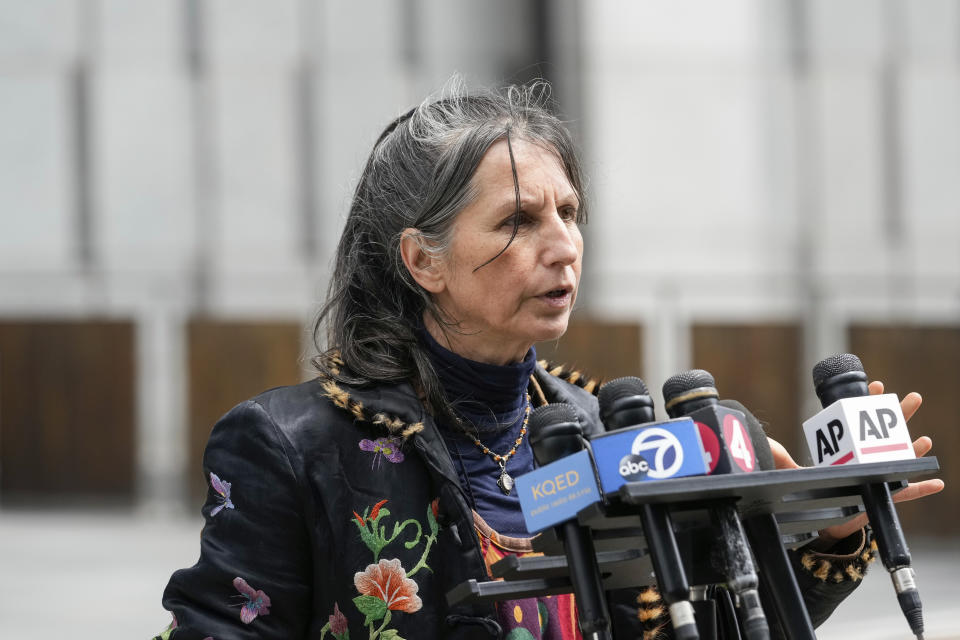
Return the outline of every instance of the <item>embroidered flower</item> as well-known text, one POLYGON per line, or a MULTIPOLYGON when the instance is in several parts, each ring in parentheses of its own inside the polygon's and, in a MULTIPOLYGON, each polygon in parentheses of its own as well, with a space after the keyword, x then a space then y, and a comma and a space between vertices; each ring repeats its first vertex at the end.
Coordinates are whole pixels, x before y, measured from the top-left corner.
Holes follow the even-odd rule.
POLYGON ((270 598, 261 590, 254 590, 242 577, 236 577, 233 581, 233 586, 246 598, 247 602, 241 607, 241 619, 244 624, 249 624, 259 615, 268 615, 271 604, 270 598))
POLYGON ((335 603, 333 614, 329 616, 329 627, 331 632, 335 637, 346 632, 348 629, 348 622, 346 616, 339 610, 338 603, 335 603))
POLYGON ((222 480, 214 473, 210 471, 210 482, 212 487, 220 497, 221 503, 212 509, 210 514, 212 518, 225 508, 236 509, 231 500, 230 494, 231 490, 231 483, 222 480))
POLYGON ((372 441, 368 439, 363 439, 358 443, 361 450, 374 453, 374 457, 371 463, 371 469, 374 468, 374 463, 378 469, 384 457, 392 463, 401 463, 404 459, 404 455, 400 449, 402 443, 402 439, 398 437, 391 436, 387 437, 382 437, 372 441))
POLYGON ((169 640, 172 636, 178 625, 178 622, 175 614, 171 614, 172 616, 172 620, 162 632, 158 635, 153 638, 153 640, 169 640))
POLYGON ((367 521, 375 522, 376 521, 382 506, 389 500, 385 498, 374 505, 368 517, 362 516, 355 511, 352 512, 361 527, 364 527, 367 521))
POLYGON ((389 500, 385 499, 375 504, 372 509, 369 518, 372 521, 376 521, 382 506, 389 500))
POLYGON ((398 559, 385 560, 381 559, 378 564, 369 564, 364 572, 357 572, 354 577, 355 586, 361 594, 375 597, 383 601, 389 610, 396 610, 413 613, 421 609, 422 601, 417 594, 418 586, 415 581, 406 577, 406 572, 398 559))

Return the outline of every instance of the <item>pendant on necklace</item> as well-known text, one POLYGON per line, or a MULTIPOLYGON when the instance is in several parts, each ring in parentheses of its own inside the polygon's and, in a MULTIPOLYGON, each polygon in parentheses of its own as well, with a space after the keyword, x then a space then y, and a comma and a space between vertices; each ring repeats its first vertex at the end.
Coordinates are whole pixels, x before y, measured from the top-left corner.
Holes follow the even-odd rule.
POLYGON ((505 464, 501 464, 501 473, 496 483, 505 495, 509 495, 514 485, 514 480, 505 470, 505 464))

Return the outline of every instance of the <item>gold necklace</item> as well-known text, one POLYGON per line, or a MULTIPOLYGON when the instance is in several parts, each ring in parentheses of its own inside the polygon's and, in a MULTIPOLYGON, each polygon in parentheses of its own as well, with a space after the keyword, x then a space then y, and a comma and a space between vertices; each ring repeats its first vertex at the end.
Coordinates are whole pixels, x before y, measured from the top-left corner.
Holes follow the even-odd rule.
POLYGON ((507 462, 515 453, 527 431, 527 427, 531 408, 531 401, 528 393, 526 399, 525 414, 521 430, 519 435, 516 439, 512 448, 505 454, 498 454, 482 444, 478 437, 472 435, 467 433, 468 436, 472 437, 474 444, 479 447, 484 454, 490 455, 500 468, 500 474, 497 481, 497 485, 505 495, 509 495, 514 485, 514 479, 506 472, 505 467, 507 462))

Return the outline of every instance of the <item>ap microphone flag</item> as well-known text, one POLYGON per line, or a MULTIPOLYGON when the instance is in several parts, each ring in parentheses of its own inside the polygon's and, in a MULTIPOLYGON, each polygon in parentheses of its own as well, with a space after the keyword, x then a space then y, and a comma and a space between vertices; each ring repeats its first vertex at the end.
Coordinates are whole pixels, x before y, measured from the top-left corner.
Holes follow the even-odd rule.
MULTIPOLYGON (((818 466, 873 462, 915 458, 904 418, 895 394, 869 396, 868 379, 859 357, 852 354, 838 354, 820 361, 813 369, 813 379, 816 393, 824 409, 803 425, 813 460, 818 466)), ((923 628, 922 609, 910 555, 888 485, 884 481, 861 487, 863 501, 876 537, 882 562, 890 573, 900 606, 914 634, 921 640, 923 628)))
POLYGON ((843 388, 855 383, 863 384, 862 364, 859 372, 842 370, 846 362, 838 358, 824 360, 816 371, 815 385, 824 409, 803 423, 803 429, 813 463, 817 466, 823 466, 892 461, 916 458, 897 395, 893 394, 866 396, 846 396, 843 388))

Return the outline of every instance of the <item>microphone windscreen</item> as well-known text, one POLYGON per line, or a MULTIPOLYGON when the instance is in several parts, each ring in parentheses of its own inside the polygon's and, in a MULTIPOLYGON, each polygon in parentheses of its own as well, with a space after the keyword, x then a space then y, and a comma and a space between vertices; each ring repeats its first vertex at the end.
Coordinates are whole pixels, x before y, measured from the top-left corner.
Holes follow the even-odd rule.
POLYGON ((755 454, 758 468, 762 471, 775 470, 775 465, 772 452, 765 432, 759 420, 740 402, 730 399, 725 399, 718 402, 721 406, 744 413, 747 428, 755 454))
POLYGON ((618 400, 622 398, 637 395, 649 396, 649 391, 644 381, 640 378, 632 376, 627 376, 608 381, 602 385, 598 394, 598 402, 601 408, 610 406, 618 400))
POLYGON ((531 412, 528 423, 528 439, 536 462, 541 466, 577 452, 583 448, 582 440, 582 431, 576 411, 571 405, 563 403, 543 405, 531 412))
POLYGON ((669 403, 675 398, 697 389, 715 389, 716 384, 712 375, 707 371, 700 369, 694 369, 677 374, 667 379, 664 384, 662 390, 665 402, 669 403))
POLYGON ((831 356, 820 361, 814 366, 812 374, 814 385, 817 388, 827 380, 838 375, 851 372, 865 372, 861 361, 855 354, 843 353, 831 356))
POLYGON ((530 434, 535 434, 550 425, 561 423, 569 423, 578 424, 578 417, 575 410, 571 405, 564 403, 551 403, 537 408, 532 411, 528 422, 530 434))

